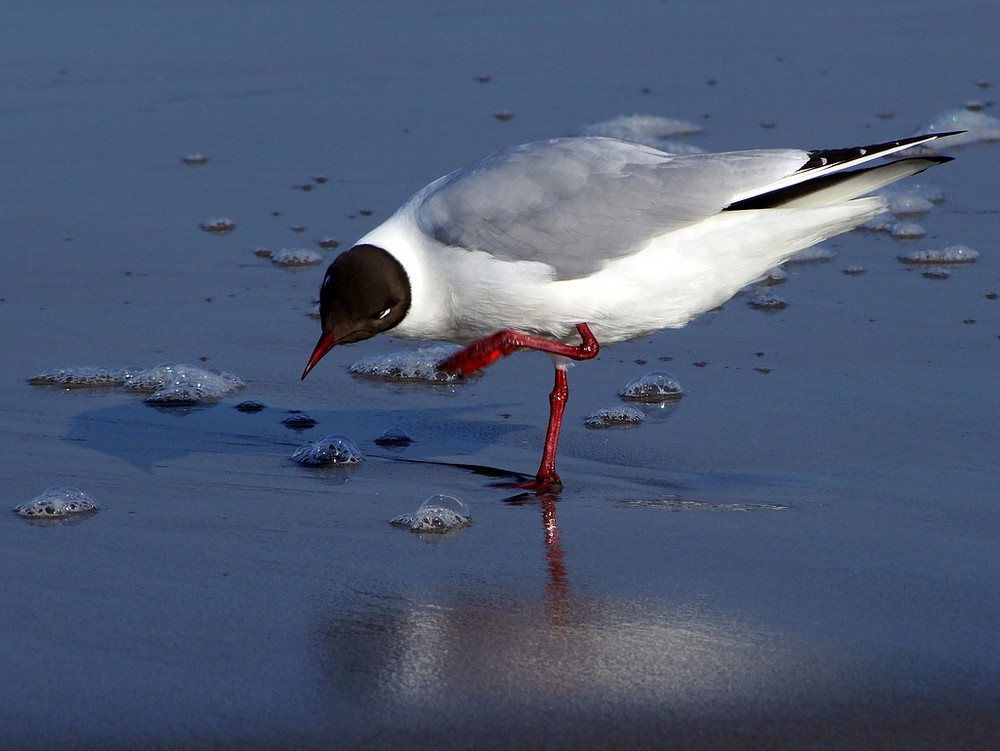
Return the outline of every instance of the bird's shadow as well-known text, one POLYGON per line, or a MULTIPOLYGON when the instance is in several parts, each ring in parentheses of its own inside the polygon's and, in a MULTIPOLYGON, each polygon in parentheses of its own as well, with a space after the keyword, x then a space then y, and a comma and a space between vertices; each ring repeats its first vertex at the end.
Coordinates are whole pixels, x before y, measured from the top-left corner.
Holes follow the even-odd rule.
MULTIPOLYGON (((483 479, 483 485, 506 488, 505 500, 510 503, 535 502, 541 495, 511 488, 532 478, 518 471, 475 462, 455 461, 453 457, 490 455, 490 447, 510 443, 508 436, 527 427, 510 421, 483 421, 468 418, 468 407, 444 406, 408 411, 370 409, 309 411, 318 424, 308 430, 293 430, 281 422, 296 411, 282 406, 270 406, 251 414, 235 409, 235 401, 190 407, 153 407, 135 399, 76 413, 62 439, 87 449, 124 461, 149 474, 157 467, 199 454, 209 454, 223 468, 229 459, 239 456, 271 456, 291 464, 291 455, 297 447, 331 434, 345 435, 357 444, 367 459, 451 468, 483 479), (402 428, 414 441, 404 447, 379 445, 374 439, 392 427, 402 428)), ((605 457, 574 457, 572 489, 624 499, 687 499, 692 491, 716 495, 721 488, 762 488, 787 478, 767 476, 742 476, 724 472, 697 476, 648 468, 609 465, 605 457)), ((534 455, 526 463, 533 466, 534 455)))
POLYGON ((296 447, 330 434, 345 435, 359 445, 366 456, 385 459, 452 466, 492 479, 520 481, 524 477, 516 472, 483 465, 434 461, 431 456, 462 454, 499 442, 506 434, 524 427, 507 423, 487 423, 464 420, 462 407, 439 407, 407 412, 371 409, 359 410, 310 411, 310 416, 316 420, 315 426, 304 430, 291 429, 281 422, 297 411, 283 406, 270 406, 254 413, 241 412, 230 402, 188 407, 153 407, 140 401, 129 401, 80 412, 73 417, 63 440, 78 443, 84 448, 123 460, 148 473, 158 465, 201 453, 228 455, 270 453, 290 455, 296 447), (393 427, 402 429, 414 439, 405 449, 381 446, 374 440, 383 432, 393 427))

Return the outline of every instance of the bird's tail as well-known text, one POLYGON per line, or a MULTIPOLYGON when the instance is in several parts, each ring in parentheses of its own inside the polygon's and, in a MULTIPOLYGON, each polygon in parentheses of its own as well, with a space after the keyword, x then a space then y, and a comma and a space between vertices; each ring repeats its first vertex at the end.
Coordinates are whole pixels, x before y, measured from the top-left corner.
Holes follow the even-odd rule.
POLYGON ((727 211, 781 208, 809 208, 841 203, 872 192, 897 181, 921 172, 932 166, 953 160, 950 156, 923 156, 905 158, 879 165, 819 176, 804 182, 765 193, 730 205, 727 211))

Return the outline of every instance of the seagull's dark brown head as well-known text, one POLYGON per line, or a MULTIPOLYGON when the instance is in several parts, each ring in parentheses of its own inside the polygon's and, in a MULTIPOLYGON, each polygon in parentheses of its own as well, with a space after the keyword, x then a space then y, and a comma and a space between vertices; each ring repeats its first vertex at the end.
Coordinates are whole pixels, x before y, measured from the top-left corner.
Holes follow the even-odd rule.
POLYGON ((328 268, 320 293, 320 315, 323 332, 301 377, 305 378, 322 357, 335 346, 364 340, 393 328, 401 322, 409 310, 411 299, 409 280, 402 266, 390 253, 376 246, 364 244, 355 246, 339 255, 328 268))

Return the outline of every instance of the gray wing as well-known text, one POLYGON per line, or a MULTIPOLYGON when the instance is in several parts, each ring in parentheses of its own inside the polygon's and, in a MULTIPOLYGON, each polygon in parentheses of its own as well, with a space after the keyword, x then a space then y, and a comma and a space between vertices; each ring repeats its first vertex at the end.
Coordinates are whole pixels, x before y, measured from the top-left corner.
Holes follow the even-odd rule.
POLYGON ((505 149, 437 180, 414 197, 420 229, 446 245, 484 251, 508 261, 531 260, 552 266, 556 279, 576 278, 596 272, 610 260, 640 251, 651 238, 711 217, 727 206, 735 196, 766 186, 797 171, 808 160, 808 152, 796 150, 766 150, 675 156, 644 146, 606 138, 580 137, 537 142, 505 149))

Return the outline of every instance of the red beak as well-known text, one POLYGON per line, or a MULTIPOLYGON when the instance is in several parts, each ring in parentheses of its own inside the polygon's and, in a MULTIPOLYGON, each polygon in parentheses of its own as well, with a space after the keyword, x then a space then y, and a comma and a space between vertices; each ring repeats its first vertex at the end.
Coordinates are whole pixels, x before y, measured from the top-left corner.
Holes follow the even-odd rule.
POLYGON ((300 379, 304 379, 319 361, 337 344, 339 340, 335 339, 332 333, 324 332, 319 339, 305 368, 300 379))

